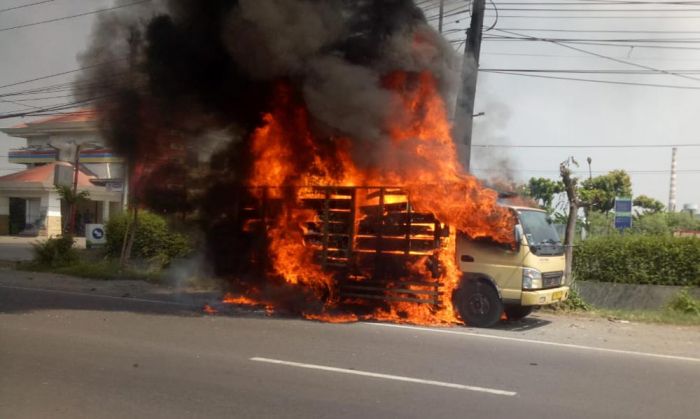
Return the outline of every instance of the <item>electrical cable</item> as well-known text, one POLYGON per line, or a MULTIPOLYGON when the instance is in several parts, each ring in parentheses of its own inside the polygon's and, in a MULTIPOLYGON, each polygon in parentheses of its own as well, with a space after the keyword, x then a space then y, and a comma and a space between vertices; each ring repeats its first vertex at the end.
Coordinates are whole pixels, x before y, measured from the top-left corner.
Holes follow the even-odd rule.
POLYGON ((123 8, 145 3, 153 1, 151 0, 140 0, 135 2, 116 6, 73 15, 56 18, 40 21, 19 25, 11 27, 0 28, 0 32, 29 27, 35 26, 43 24, 61 21, 80 17, 84 16, 97 14, 105 12, 123 8))
POLYGON ((489 71, 488 74, 496 74, 511 75, 547 79, 551 79, 575 81, 594 83, 619 85, 638 86, 651 87, 668 88, 684 90, 700 90, 700 86, 669 85, 661 84, 617 81, 590 79, 569 77, 549 76, 534 74, 519 73, 500 71, 489 71))
POLYGON ((6 12, 9 11, 16 10, 42 4, 53 2, 55 0, 45 0, 37 2, 28 4, 26 4, 12 7, 1 9, 0 8, 0 13, 6 12))

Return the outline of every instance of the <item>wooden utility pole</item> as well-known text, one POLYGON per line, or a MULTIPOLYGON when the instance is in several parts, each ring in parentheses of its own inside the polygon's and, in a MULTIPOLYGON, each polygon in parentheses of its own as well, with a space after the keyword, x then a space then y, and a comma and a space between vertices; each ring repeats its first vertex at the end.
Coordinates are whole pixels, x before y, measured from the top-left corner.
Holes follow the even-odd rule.
POLYGON ((76 147, 74 159, 74 168, 72 188, 73 201, 70 207, 70 213, 69 226, 68 231, 70 235, 75 235, 75 225, 77 210, 77 206, 78 202, 77 197, 77 189, 79 177, 80 152, 81 152, 82 145, 78 144, 76 147))
POLYGON ((439 7, 439 14, 438 27, 438 31, 442 34, 443 30, 443 25, 444 5, 444 0, 440 0, 439 7))
POLYGON ((474 108, 478 71, 483 22, 484 18, 485 0, 474 0, 470 25, 467 34, 461 74, 462 87, 458 95, 454 121, 454 136, 465 170, 470 171, 471 143, 474 108))

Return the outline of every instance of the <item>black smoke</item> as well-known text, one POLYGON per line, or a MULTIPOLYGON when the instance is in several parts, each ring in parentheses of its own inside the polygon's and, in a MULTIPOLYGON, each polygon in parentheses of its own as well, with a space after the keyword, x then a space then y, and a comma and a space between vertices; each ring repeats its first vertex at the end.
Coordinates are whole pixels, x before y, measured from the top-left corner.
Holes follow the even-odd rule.
POLYGON ((274 100, 276 86, 281 80, 294 88, 294 99, 306 107, 320 138, 335 135, 351 138, 358 145, 351 150, 358 166, 380 166, 388 149, 382 143, 388 139, 383 122, 398 110, 396 94, 381 87, 382 76, 398 70, 411 72, 432 71, 446 96, 457 74, 456 61, 449 46, 429 27, 421 10, 410 0, 155 0, 99 17, 89 47, 80 57, 85 67, 103 63, 84 72, 74 86, 78 100, 93 100, 99 112, 101 130, 114 149, 126 158, 142 196, 138 203, 166 213, 189 214, 199 221, 206 234, 209 254, 219 274, 238 273, 243 265, 250 265, 249 249, 258 245, 251 233, 242 230, 239 211, 248 197, 243 186, 251 165, 248 138, 274 100))

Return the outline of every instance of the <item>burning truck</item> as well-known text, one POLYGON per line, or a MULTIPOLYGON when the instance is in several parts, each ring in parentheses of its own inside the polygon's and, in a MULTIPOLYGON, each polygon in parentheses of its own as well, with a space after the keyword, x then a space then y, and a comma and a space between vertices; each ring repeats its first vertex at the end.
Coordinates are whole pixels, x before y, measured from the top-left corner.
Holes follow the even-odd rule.
POLYGON ((104 134, 129 162, 134 205, 146 206, 195 220, 204 232, 206 252, 216 274, 227 279, 230 292, 224 302, 263 305, 272 310, 298 313, 307 318, 329 321, 368 319, 425 324, 493 325, 504 312, 512 319, 527 315, 532 306, 562 301, 569 295, 563 276, 563 250, 544 212, 500 205, 497 194, 461 168, 449 118, 458 68, 453 49, 427 24, 421 10, 410 0, 211 0, 162 0, 105 18, 97 25, 91 48, 84 56, 87 72, 76 85, 76 95, 94 98, 104 134), (182 158, 181 150, 194 151, 195 160, 182 158))

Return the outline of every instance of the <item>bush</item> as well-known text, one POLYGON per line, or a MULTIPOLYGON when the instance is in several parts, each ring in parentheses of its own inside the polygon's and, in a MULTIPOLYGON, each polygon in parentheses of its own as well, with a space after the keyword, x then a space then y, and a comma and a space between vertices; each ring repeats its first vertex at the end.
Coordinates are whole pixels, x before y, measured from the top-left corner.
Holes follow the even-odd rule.
MULTIPOLYGON (((186 256, 191 250, 191 246, 187 237, 172 230, 164 218, 154 214, 143 211, 139 213, 136 234, 133 244, 131 256, 135 258, 147 259, 158 263, 162 266, 167 266, 173 258, 186 256)), ((120 256, 126 228, 133 220, 128 214, 124 213, 111 218, 106 226, 106 250, 108 255, 115 257, 120 256)))
POLYGON ((672 311, 691 315, 700 316, 700 300, 694 298, 689 294, 687 290, 681 290, 669 303, 667 308, 672 311))
POLYGON ((680 238, 668 236, 631 235, 623 235, 591 238, 578 244, 574 249, 573 269, 574 277, 579 280, 621 283, 696 286, 700 285, 700 239, 689 237, 680 238))
POLYGON ((59 267, 69 265, 77 260, 77 251, 73 248, 74 240, 70 235, 57 238, 50 238, 42 242, 33 243, 34 262, 42 266, 51 267, 59 267))

